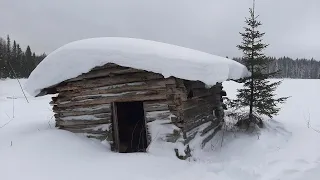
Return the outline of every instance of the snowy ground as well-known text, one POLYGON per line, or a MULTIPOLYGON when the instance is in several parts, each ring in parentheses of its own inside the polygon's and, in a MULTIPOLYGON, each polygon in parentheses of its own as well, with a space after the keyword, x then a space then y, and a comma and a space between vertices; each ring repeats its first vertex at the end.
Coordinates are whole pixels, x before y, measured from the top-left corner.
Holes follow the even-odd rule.
MULTIPOLYGON (((278 90, 278 95, 292 96, 284 106, 282 110, 275 120, 267 122, 268 128, 262 131, 260 135, 246 135, 238 133, 225 132, 222 145, 221 146, 222 132, 202 151, 194 152, 197 162, 189 162, 178 160, 172 156, 164 156, 152 154, 119 154, 108 151, 105 145, 71 133, 55 129, 49 103, 50 97, 33 98, 29 97, 29 105, 24 98, 16 80, 0 81, 0 180, 66 180, 75 179, 79 180, 111 178, 117 180, 128 179, 151 180, 155 179, 176 180, 180 179, 187 180, 201 179, 220 180, 293 180, 297 179, 312 180, 320 180, 320 130, 320 113, 318 103, 320 99, 320 80, 285 80, 278 90), (13 100, 8 98, 14 96, 14 113, 13 110, 13 100)), ((224 85, 229 97, 232 97, 238 84, 227 81, 224 85)))

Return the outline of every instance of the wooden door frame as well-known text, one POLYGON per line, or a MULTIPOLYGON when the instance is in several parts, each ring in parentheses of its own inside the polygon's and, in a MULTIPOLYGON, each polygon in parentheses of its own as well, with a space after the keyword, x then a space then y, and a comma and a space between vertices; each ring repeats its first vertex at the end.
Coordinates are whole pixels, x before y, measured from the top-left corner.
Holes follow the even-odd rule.
MULTIPOLYGON (((152 139, 150 139, 148 138, 149 128, 147 128, 147 121, 146 114, 147 116, 146 112, 147 113, 145 109, 145 105, 144 102, 142 102, 143 106, 144 118, 145 132, 146 141, 147 145, 146 144, 145 152, 147 152, 148 148, 151 143, 152 139)), ((150 135, 151 137, 151 132, 150 135)))
POLYGON ((115 147, 114 151, 119 152, 120 148, 120 147, 119 130, 117 114, 117 109, 116 102, 112 102, 111 104, 112 112, 112 119, 113 133, 114 149, 115 147))

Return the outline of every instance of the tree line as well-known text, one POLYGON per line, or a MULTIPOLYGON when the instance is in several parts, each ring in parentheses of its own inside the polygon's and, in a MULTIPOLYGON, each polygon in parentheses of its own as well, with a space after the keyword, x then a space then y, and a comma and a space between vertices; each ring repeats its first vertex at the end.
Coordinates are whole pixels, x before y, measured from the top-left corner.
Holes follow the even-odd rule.
MULTIPOLYGON (((274 78, 285 78, 304 79, 320 79, 320 61, 313 59, 314 58, 308 59, 304 58, 300 59, 293 59, 289 57, 282 57, 278 58, 272 57, 267 57, 268 61, 270 61, 270 63, 268 66, 266 71, 270 73, 271 72, 275 72, 279 71, 280 72, 276 74, 275 73, 274 78)), ((243 58, 232 58, 235 60, 243 64, 242 59, 243 58)))
POLYGON ((0 78, 27 78, 30 74, 35 68, 46 56, 46 54, 36 55, 35 52, 32 52, 30 46, 27 46, 26 50, 22 50, 21 46, 14 40, 12 43, 9 34, 6 39, 6 40, 0 37, 0 78))
MULTIPOLYGON (((46 57, 46 53, 38 55, 31 51, 30 45, 29 47, 28 45, 25 51, 22 50, 20 45, 14 40, 12 43, 8 34, 6 40, 0 37, 0 78, 27 78, 30 74, 41 61, 46 57)), ((278 58, 272 57, 267 57, 271 62, 268 67, 268 72, 273 72, 281 70, 280 72, 273 77, 278 78, 286 78, 309 79, 320 79, 320 61, 313 59, 293 59, 289 57, 282 57, 278 58)), ((232 58, 242 64, 242 58, 232 58)))

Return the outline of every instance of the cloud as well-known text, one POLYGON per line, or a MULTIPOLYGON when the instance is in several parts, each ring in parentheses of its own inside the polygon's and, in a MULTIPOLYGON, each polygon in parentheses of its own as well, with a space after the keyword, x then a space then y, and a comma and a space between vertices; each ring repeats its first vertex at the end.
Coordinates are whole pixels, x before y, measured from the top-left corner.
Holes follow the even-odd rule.
MULTIPOLYGON (((25 46, 29 43, 36 52, 50 52, 68 42, 85 38, 107 36, 118 36, 133 37, 160 41, 196 49, 222 56, 240 56, 241 52, 235 46, 242 41, 239 33, 244 25, 244 19, 248 14, 248 9, 251 5, 252 0, 231 0, 227 1, 213 0, 140 0, 131 1, 125 0, 57 0, 53 1, 47 0, 0 0, 0 36, 8 34, 25 46)), ((320 13, 317 9, 320 5, 320 1, 314 0, 307 0, 303 1, 297 0, 257 0, 257 11, 263 24, 261 30, 266 32, 265 41, 270 44, 266 54, 273 56, 314 57, 320 59, 319 42, 320 23, 317 23, 320 13)))

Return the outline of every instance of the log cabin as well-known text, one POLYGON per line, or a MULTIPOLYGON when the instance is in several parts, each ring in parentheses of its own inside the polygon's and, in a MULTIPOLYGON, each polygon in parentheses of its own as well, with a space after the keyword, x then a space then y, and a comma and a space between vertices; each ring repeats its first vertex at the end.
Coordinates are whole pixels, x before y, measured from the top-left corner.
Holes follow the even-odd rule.
MULTIPOLYGON (((82 59, 94 61, 96 57, 88 56, 92 52, 85 51, 81 56, 81 50, 76 57, 70 57, 70 48, 63 48, 51 54, 32 72, 27 83, 27 88, 32 95, 39 96, 53 94, 51 103, 57 128, 75 133, 84 134, 91 138, 96 138, 109 143, 112 150, 120 153, 137 152, 147 152, 153 145, 160 141, 173 144, 180 144, 183 148, 174 147, 173 150, 179 158, 191 157, 191 142, 196 138, 201 138, 201 148, 221 129, 224 118, 224 109, 222 97, 227 95, 219 81, 209 85, 200 78, 185 78, 182 72, 173 72, 168 76, 162 68, 151 66, 154 61, 155 65, 169 56, 165 55, 159 59, 159 53, 149 52, 147 61, 152 63, 146 67, 137 61, 144 58, 136 49, 133 56, 130 48, 130 56, 124 53, 124 46, 117 47, 123 51, 117 53, 123 56, 130 57, 132 61, 136 60, 139 65, 114 57, 108 57, 109 52, 102 56, 103 60, 92 64, 84 70, 70 74, 67 70, 77 69, 77 60, 70 69, 65 68, 65 60, 53 61, 63 57, 73 59, 81 57, 82 59), (49 84, 45 84, 35 87, 34 82, 56 78, 49 77, 51 72, 47 68, 52 61, 52 67, 60 63, 61 72, 69 75, 49 84), (151 54, 156 54, 153 60, 151 54)), ((246 76, 247 70, 241 65, 236 64, 243 72, 235 77, 240 78, 246 76)), ((78 51, 79 43, 85 44, 86 47, 91 47, 89 42, 76 42, 73 47, 78 51)), ((180 59, 170 57, 172 62, 189 63, 180 59)), ((135 40, 132 44, 132 48, 137 48, 137 43, 145 40, 135 40)), ((149 50, 153 43, 147 43, 147 46, 140 45, 149 50)), ((172 63, 177 70, 184 65, 172 63)), ((198 67, 191 66, 184 71, 191 71, 198 67)), ((106 44, 107 51, 118 45, 113 43, 110 49, 106 44)), ((167 49, 177 48, 181 51, 182 47, 171 46, 167 49)), ((57 78, 57 71, 52 73, 57 78)), ((118 43, 123 44, 123 39, 118 43)), ((202 52, 197 52, 200 57, 202 52)), ((166 43, 160 46, 168 46, 166 43)), ((110 38, 103 41, 110 41, 110 38)), ((207 68, 205 65, 200 67, 207 68)))

